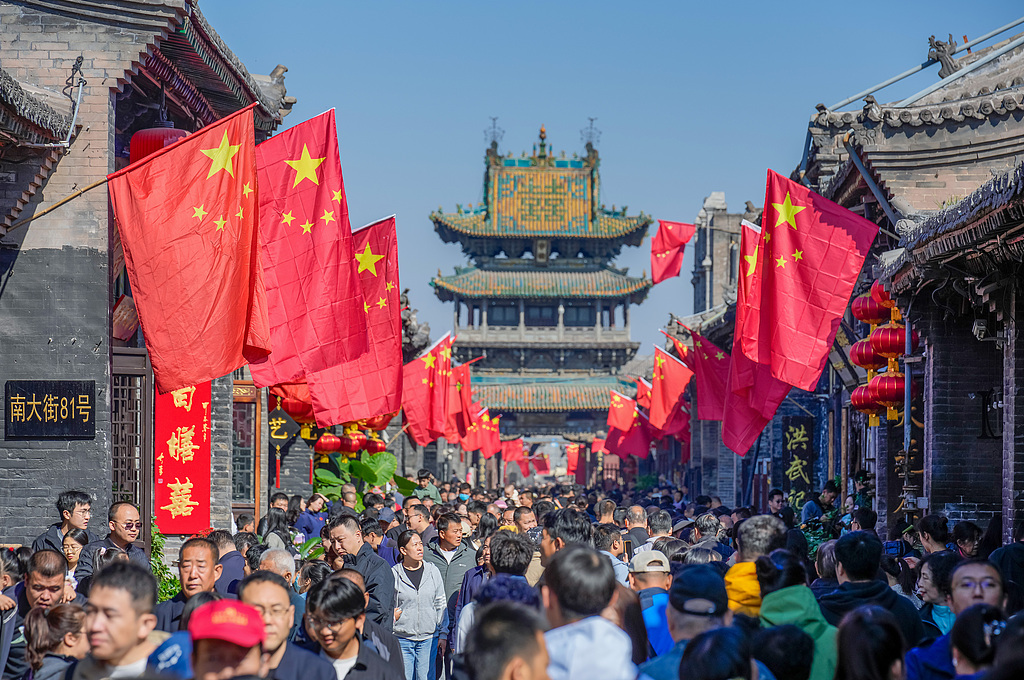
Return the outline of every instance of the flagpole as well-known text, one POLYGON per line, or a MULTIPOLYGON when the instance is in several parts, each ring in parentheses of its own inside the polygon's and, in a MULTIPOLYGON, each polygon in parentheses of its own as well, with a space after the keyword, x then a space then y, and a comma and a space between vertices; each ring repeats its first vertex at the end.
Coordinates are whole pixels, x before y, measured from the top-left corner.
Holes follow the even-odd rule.
POLYGON ((29 217, 14 223, 10 226, 6 228, 5 233, 8 233, 13 230, 43 216, 92 189, 105 184, 108 182, 108 177, 103 178, 87 186, 77 190, 49 207, 36 213, 29 217))

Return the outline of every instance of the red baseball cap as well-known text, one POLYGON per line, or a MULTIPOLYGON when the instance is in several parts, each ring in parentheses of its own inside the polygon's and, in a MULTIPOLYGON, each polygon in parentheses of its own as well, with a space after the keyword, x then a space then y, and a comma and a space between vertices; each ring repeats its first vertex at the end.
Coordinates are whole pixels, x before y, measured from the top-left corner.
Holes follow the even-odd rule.
POLYGON ((266 637, 265 625, 262 616, 254 607, 234 600, 225 599, 206 604, 196 609, 191 616, 188 627, 189 632, 193 641, 208 639, 227 641, 243 647, 252 647, 265 641, 266 637))

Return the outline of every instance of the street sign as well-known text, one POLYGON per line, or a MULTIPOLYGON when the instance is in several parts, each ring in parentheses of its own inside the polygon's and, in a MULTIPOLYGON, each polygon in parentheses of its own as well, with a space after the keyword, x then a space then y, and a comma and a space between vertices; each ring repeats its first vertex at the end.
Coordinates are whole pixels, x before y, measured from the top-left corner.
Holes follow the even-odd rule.
POLYGON ((35 380, 12 380, 5 383, 5 438, 9 440, 74 440, 95 439, 95 418, 96 394, 95 381, 35 380))

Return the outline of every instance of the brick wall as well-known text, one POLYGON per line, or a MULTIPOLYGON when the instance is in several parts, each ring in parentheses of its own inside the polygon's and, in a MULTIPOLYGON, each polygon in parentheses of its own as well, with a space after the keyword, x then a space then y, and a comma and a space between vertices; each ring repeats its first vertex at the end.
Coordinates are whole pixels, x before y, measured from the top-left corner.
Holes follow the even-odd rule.
POLYGON ((1008 303, 1012 318, 1005 322, 1006 332, 1006 342, 1003 349, 1003 384, 1004 406, 1002 449, 1003 447, 1003 469, 1001 495, 1003 518, 1003 541, 1012 541, 1013 529, 1020 520, 1024 519, 1024 499, 1020 496, 1024 488, 1024 404, 1020 398, 1024 387, 1024 339, 1019 329, 1017 319, 1024 319, 1024 307, 1019 282, 1010 287, 1008 303))
POLYGON ((971 333, 972 318, 961 316, 945 322, 942 317, 943 311, 930 305, 923 310, 918 328, 923 338, 927 355, 924 402, 925 426, 925 487, 930 511, 941 512, 948 505, 976 504, 980 510, 996 510, 1002 505, 1002 439, 981 439, 981 399, 976 395, 982 391, 997 389, 1002 386, 1003 355, 994 342, 978 342, 971 333))

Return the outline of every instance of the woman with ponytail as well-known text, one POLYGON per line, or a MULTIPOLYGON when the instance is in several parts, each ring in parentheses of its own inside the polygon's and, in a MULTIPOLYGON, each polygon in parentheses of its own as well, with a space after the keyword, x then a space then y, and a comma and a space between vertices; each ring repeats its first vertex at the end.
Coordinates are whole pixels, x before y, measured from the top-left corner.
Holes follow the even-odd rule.
POLYGON ((68 668, 78 660, 84 658, 89 651, 89 644, 84 629, 85 613, 82 607, 73 603, 57 605, 48 609, 36 608, 30 610, 25 619, 24 626, 26 642, 26 656, 30 669, 21 680, 56 680, 62 677, 68 668))

